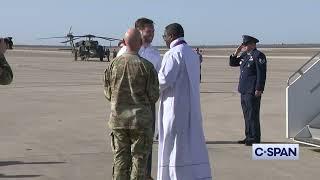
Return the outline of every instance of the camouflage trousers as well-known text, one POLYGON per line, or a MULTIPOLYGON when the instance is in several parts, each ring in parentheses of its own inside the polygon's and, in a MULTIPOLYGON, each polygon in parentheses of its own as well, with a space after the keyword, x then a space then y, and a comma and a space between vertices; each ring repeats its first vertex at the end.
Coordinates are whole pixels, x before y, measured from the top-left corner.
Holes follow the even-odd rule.
POLYGON ((145 180, 147 163, 148 157, 153 141, 153 135, 151 130, 146 130, 124 129, 113 129, 111 135, 111 143, 113 151, 114 156, 113 169, 113 180, 145 180))

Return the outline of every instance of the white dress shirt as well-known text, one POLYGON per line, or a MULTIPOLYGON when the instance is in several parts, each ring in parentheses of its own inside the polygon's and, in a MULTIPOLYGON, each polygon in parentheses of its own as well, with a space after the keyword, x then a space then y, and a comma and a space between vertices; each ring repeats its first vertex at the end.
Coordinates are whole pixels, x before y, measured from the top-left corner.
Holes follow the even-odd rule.
MULTIPOLYGON (((155 69, 159 72, 161 64, 161 59, 160 52, 156 49, 150 45, 148 46, 142 46, 139 51, 139 55, 147 60, 152 63, 155 69)), ((117 57, 122 55, 123 54, 127 51, 127 47, 125 46, 123 46, 119 51, 117 55, 117 57)))

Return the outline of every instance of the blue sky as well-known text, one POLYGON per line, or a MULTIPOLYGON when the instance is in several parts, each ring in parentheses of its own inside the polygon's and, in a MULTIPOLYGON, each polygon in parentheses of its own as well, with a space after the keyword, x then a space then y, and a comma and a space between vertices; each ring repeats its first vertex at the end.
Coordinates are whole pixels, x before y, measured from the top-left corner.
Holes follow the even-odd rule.
POLYGON ((153 45, 164 45, 161 36, 163 33, 164 27, 170 23, 177 22, 184 26, 186 39, 190 44, 197 45, 211 45, 234 44, 241 42, 241 34, 247 34, 255 36, 264 44, 277 43, 320 43, 320 10, 320 0, 314 0, 206 0, 98 0, 1 0, 2 13, 1 15, 2 25, 0 29, 0 36, 13 36, 16 44, 58 44, 58 40, 39 41, 37 38, 51 36, 65 35, 72 24, 74 34, 85 34, 90 33, 104 36, 108 36, 121 38, 126 30, 133 25, 135 20, 140 17, 147 17, 153 19, 156 25, 156 34, 153 45))

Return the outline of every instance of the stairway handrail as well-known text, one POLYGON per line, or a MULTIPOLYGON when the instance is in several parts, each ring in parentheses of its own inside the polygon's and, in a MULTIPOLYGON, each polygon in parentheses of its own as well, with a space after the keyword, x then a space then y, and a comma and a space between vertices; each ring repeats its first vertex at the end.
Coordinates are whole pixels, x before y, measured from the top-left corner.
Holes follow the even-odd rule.
POLYGON ((318 52, 313 56, 305 63, 296 71, 288 78, 287 82, 287 86, 290 86, 291 85, 290 82, 293 77, 297 74, 300 74, 300 76, 303 76, 305 72, 302 71, 303 68, 316 57, 320 54, 320 51, 318 52))

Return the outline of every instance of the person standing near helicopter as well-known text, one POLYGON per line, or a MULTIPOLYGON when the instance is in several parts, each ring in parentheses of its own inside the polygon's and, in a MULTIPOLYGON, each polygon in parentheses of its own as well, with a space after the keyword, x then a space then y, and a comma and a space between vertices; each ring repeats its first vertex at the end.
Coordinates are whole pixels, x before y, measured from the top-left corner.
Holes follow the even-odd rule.
POLYGON ((110 62, 110 52, 109 48, 106 48, 105 52, 106 58, 107 56, 107 61, 110 62))
POLYGON ((0 39, 0 85, 7 85, 11 83, 13 79, 13 73, 11 69, 11 68, 7 62, 5 57, 4 54, 9 47, 9 45, 5 39, 1 38, 0 39))

